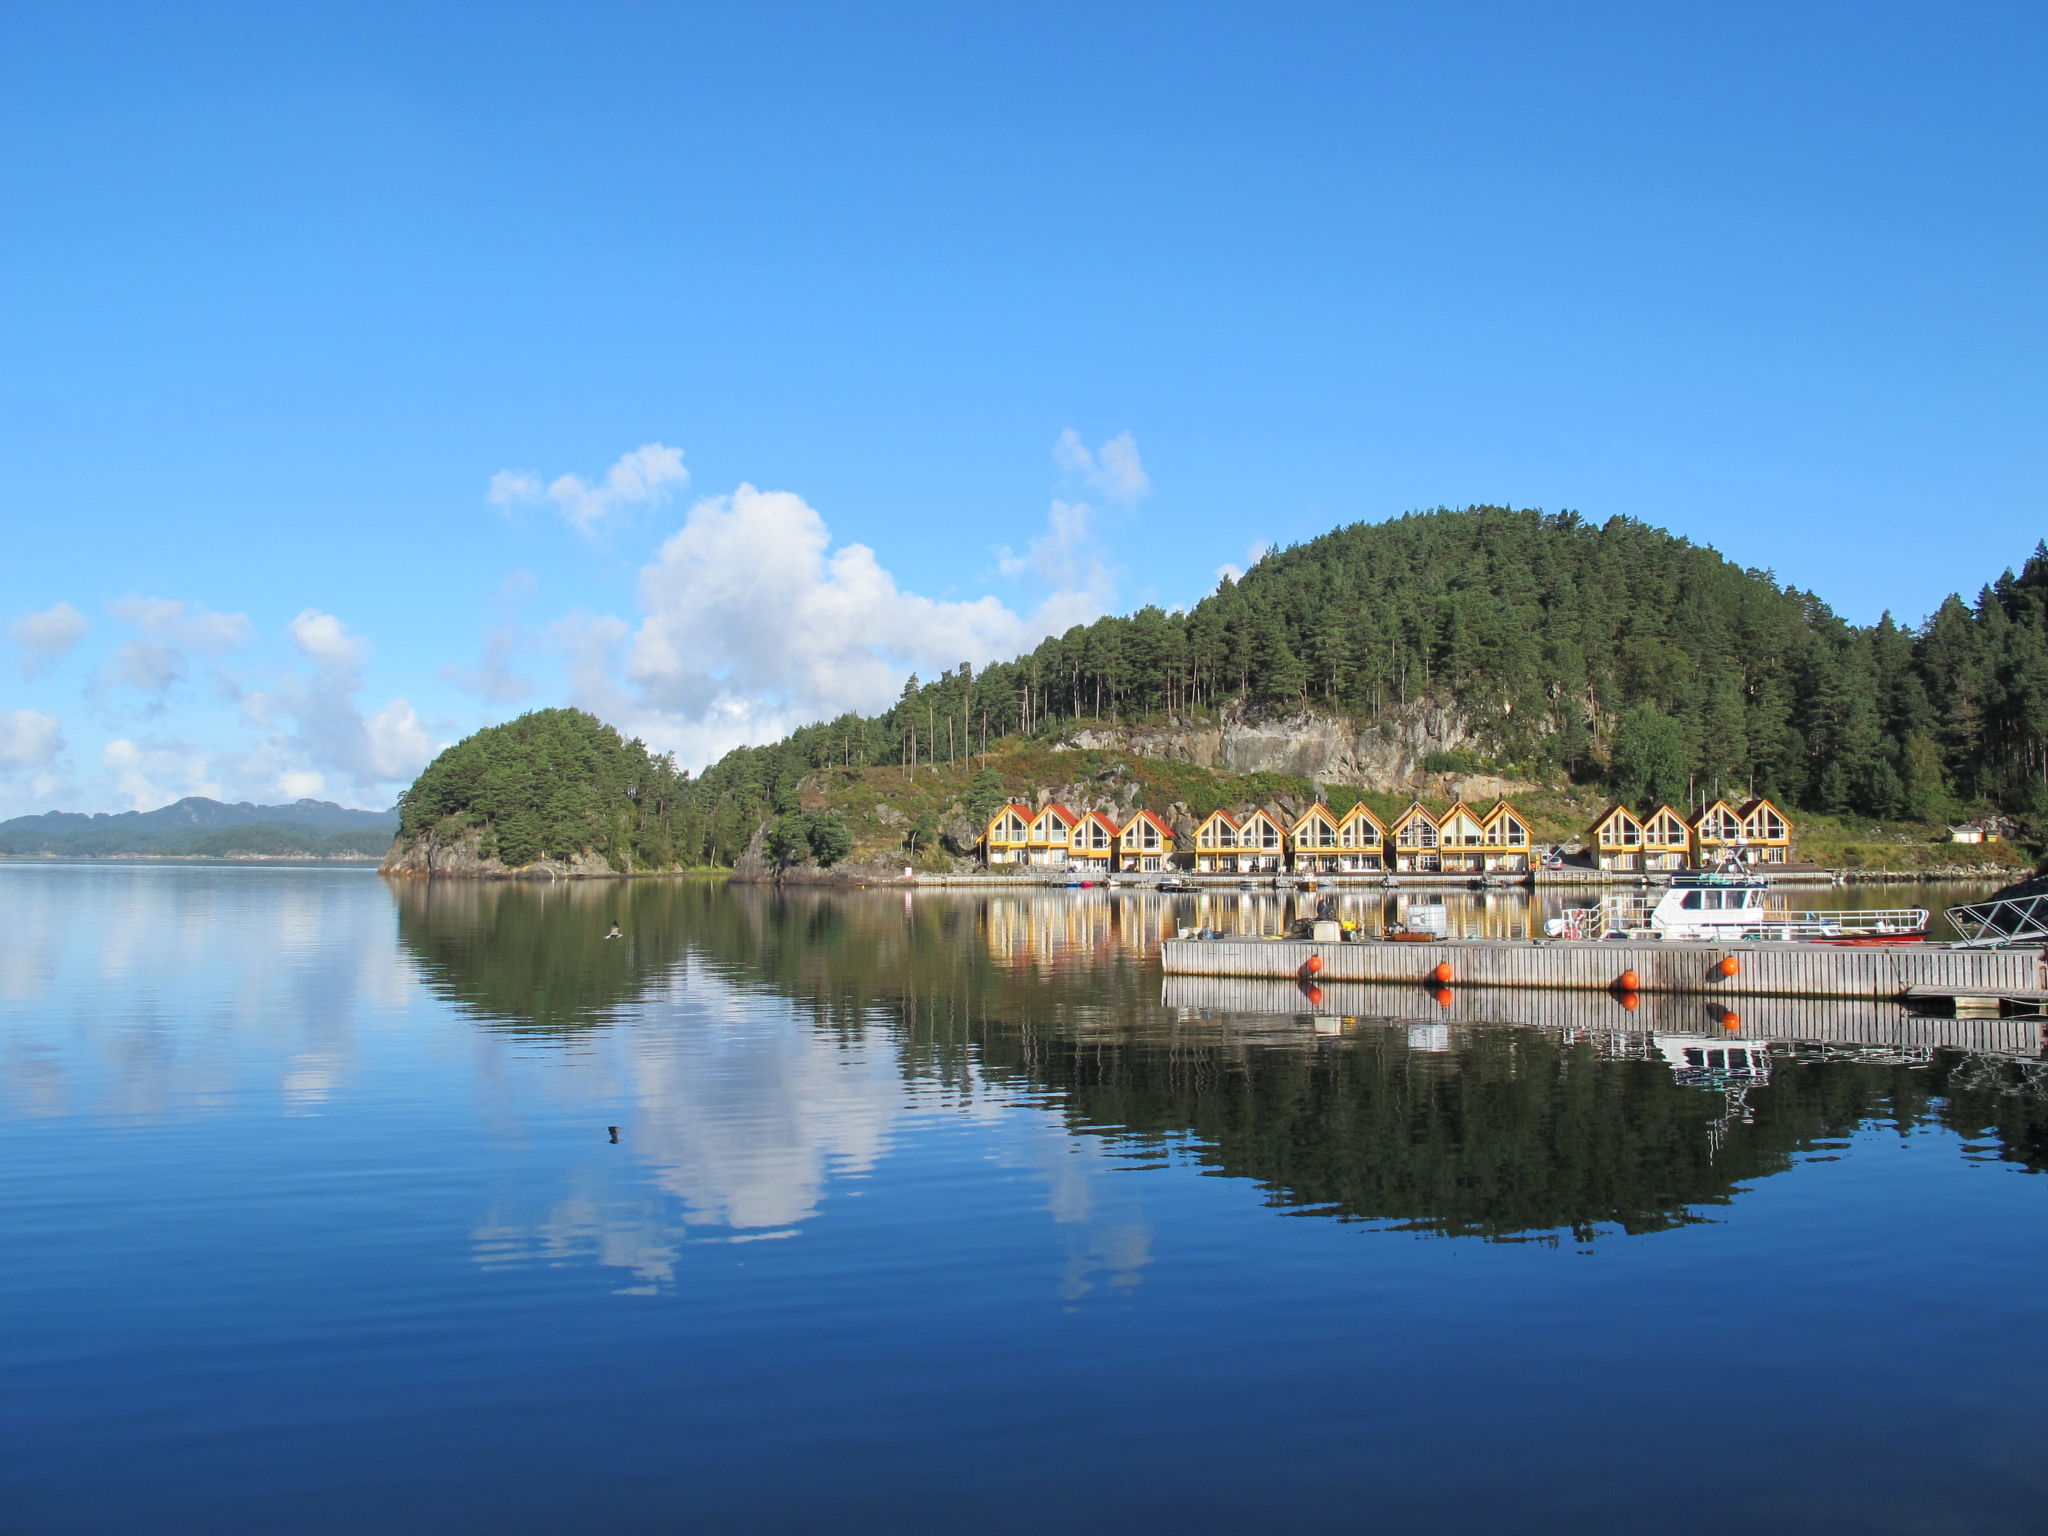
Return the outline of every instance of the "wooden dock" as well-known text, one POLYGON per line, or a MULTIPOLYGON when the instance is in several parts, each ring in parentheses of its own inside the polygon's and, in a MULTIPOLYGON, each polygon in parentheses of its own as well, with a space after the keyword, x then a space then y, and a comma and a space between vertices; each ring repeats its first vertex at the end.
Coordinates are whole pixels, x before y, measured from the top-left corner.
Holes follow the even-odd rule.
POLYGON ((1714 997, 1827 997, 1893 1000, 1915 997, 2015 997, 2048 987, 2048 962, 2040 949, 1966 950, 1934 945, 1905 945, 1863 948, 1789 943, 1696 944, 1470 940, 1429 943, 1365 942, 1343 943, 1249 938, 1167 940, 1161 946, 1162 967, 1168 975, 1467 987, 1621 991, 1625 974, 1633 973, 1638 994, 1683 993, 1714 997))

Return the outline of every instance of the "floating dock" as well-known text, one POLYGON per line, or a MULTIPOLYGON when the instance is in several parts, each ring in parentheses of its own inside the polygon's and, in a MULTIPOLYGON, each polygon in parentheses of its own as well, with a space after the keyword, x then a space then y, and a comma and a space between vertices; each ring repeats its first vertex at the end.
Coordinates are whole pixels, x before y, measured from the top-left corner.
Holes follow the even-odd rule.
POLYGON ((1936 945, 1849 947, 1801 943, 1689 944, 1548 941, 1332 942, 1246 938, 1165 940, 1160 951, 1166 975, 1343 983, 1695 994, 1714 997, 1824 997, 1881 1000, 2023 996, 2048 987, 2048 952, 2040 949, 1957 949, 1936 945))

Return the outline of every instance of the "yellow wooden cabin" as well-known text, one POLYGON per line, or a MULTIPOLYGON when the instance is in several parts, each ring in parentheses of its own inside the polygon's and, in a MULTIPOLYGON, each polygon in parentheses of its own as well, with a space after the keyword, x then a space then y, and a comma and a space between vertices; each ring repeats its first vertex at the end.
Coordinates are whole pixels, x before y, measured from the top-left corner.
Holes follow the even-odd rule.
POLYGON ((1080 817, 1071 832, 1069 847, 1069 867, 1086 873, 1107 874, 1112 868, 1120 831, 1114 820, 1095 810, 1080 817))
POLYGON ((1485 866, 1485 835, 1480 816, 1460 800, 1438 819, 1438 841, 1441 871, 1446 873, 1473 874, 1483 873, 1485 866))
POLYGON ((1743 857, 1751 864, 1784 864, 1791 858, 1792 825, 1783 812, 1767 799, 1759 797, 1748 801, 1737 810, 1744 842, 1743 857))
POLYGON ((1195 834, 1195 870, 1204 873, 1233 873, 1237 871, 1237 864, 1240 828, 1238 820, 1220 809, 1211 813, 1197 826, 1195 834))
POLYGON ((1624 805, 1618 803, 1611 806, 1598 817, 1586 834, 1587 847, 1597 869, 1609 872, 1639 872, 1642 868, 1644 828, 1641 821, 1624 805))
POLYGON ((1437 818, 1417 800, 1398 816, 1388 830, 1393 844, 1396 871, 1402 873, 1437 873, 1441 867, 1439 853, 1439 827, 1437 818))
POLYGON ((1339 869, 1338 817, 1325 805, 1318 801, 1296 818, 1289 835, 1294 870, 1304 873, 1336 873, 1339 869))
POLYGON ((1012 803, 999 809, 989 821, 982 838, 984 860, 988 865, 1028 864, 1029 832, 1034 813, 1026 806, 1012 803))
POLYGON ((1288 832, 1281 818, 1264 808, 1256 808, 1239 822, 1238 855, 1238 872, 1275 873, 1285 869, 1288 850, 1288 832))
POLYGON ((1743 840, 1742 825, 1740 814, 1724 800, 1717 799, 1699 812, 1691 821, 1690 854, 1695 865, 1704 868, 1716 865, 1737 851, 1743 840))
POLYGON ((1504 799, 1499 799, 1481 820, 1485 868, 1489 873, 1526 874, 1530 868, 1531 832, 1528 822, 1504 799))
POLYGON ((1386 868, 1387 827, 1362 801, 1345 813, 1338 823, 1338 870, 1345 873, 1380 873, 1386 868))
POLYGON ((1641 868, 1650 871, 1675 871, 1685 869, 1690 853, 1691 830, 1681 815, 1668 804, 1642 820, 1641 868))
POLYGON ((1070 860, 1072 833, 1082 818, 1060 803, 1051 803, 1038 812, 1030 822, 1027 861, 1033 867, 1066 868, 1070 860))
POLYGON ((1169 826, 1160 818, 1149 811, 1139 810, 1128 819, 1119 832, 1117 867, 1123 871, 1160 872, 1173 868, 1175 840, 1169 826))

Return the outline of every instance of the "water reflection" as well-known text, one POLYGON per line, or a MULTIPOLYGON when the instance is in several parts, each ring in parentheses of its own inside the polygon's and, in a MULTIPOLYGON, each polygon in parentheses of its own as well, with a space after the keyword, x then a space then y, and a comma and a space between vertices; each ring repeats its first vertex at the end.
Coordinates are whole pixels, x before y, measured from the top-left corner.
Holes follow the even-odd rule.
POLYGON ((686 941, 678 885, 670 882, 632 881, 521 883, 434 880, 391 882, 401 943, 432 990, 475 1018, 523 1034, 564 1039, 620 1017, 672 974, 684 956, 686 941), (616 923, 620 938, 606 937, 616 923))
POLYGON ((0 1041, 0 1090, 12 1111, 39 1116, 86 1114, 143 1118, 181 1107, 225 1104, 250 1093, 277 1094, 295 1111, 317 1110, 359 1067, 363 1012, 398 1007, 408 994, 411 974, 391 945, 392 913, 368 873, 279 868, 195 868, 170 864, 35 864, 10 866, 0 896, 0 1009, 35 1026, 8 1030, 0 1041))
MULTIPOLYGON (((792 1227, 817 1213, 833 1175, 858 1176, 888 1154, 894 1123, 923 1100, 957 1108, 1025 1099, 1056 1111, 1070 1136, 1123 1156, 1185 1152, 1225 1175, 1256 1181, 1276 1204, 1421 1232, 1493 1238, 1645 1232, 1692 1222, 1813 1147, 1871 1122, 1941 1122, 2040 1168, 2048 1119, 2037 1062, 2040 1028, 2027 1021, 1935 1021, 1872 1005, 1758 1003, 1736 1029, 1694 999, 1647 999, 1633 1015, 1605 996, 1463 992, 1445 1009, 1415 989, 1333 985, 1314 997, 1285 983, 1165 982, 1151 962, 1160 937, 1231 911, 1238 927, 1290 921, 1302 897, 1266 892, 1184 897, 1102 892, 931 895, 645 883, 604 888, 449 887, 399 890, 401 934, 440 988, 471 1014, 522 1033, 574 1037, 631 1014, 615 1046, 639 1111, 631 1142, 679 1208, 674 1221, 628 1212, 634 1267, 657 1276, 688 1229, 757 1234, 792 1227), (616 913, 633 946, 615 957, 600 936, 616 913)), ((1093 1236, 1077 1262, 1129 1283, 1147 1260, 1140 1225, 1093 1236)), ((595 1205, 576 1196, 527 1232, 540 1251, 599 1225, 595 1205)), ((1540 910, 1524 895, 1468 897, 1457 921, 1528 925, 1540 910)), ((1084 1208, 1071 1148, 1047 1161, 1055 1216, 1084 1208)))

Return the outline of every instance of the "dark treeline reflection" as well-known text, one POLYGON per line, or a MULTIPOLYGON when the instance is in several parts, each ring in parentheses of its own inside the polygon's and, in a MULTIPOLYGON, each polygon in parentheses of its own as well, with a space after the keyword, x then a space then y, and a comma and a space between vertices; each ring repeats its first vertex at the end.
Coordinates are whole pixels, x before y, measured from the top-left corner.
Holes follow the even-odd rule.
POLYGON ((678 882, 639 880, 520 883, 466 880, 389 881, 396 902, 400 941, 430 988, 460 1008, 488 1024, 535 1036, 569 1037, 616 1019, 674 971, 686 954, 689 926, 698 907, 681 899, 693 887, 678 882), (615 923, 621 937, 606 937, 615 923))
POLYGON ((1649 1034, 1568 1035, 1542 1029, 1482 1026, 1413 1031, 1406 1022, 1357 1020, 1334 1037, 1274 1016, 1189 1015, 1162 1007, 1153 944, 1176 923, 1172 903, 1156 898, 858 892, 648 881, 544 887, 438 883, 397 887, 402 938, 435 986, 477 1016, 524 1031, 564 1036, 619 1017, 684 960, 723 985, 785 997, 806 1026, 851 1037, 887 1030, 908 1079, 967 1094, 998 1086, 1055 1105, 1076 1132, 1190 1155, 1228 1175, 1258 1181, 1279 1204, 1444 1234, 1493 1236, 1654 1230, 1697 1219, 1697 1208, 1729 1202, 1747 1181, 1788 1168, 1802 1151, 1872 1123, 1942 1125, 2036 1171, 2048 1169, 2048 1104, 2036 1068, 1943 1049, 1922 1060, 1821 1058, 1779 1045, 1768 1078, 1719 1088, 1682 1081, 1649 1034), (614 919, 626 936, 603 938, 614 919))

